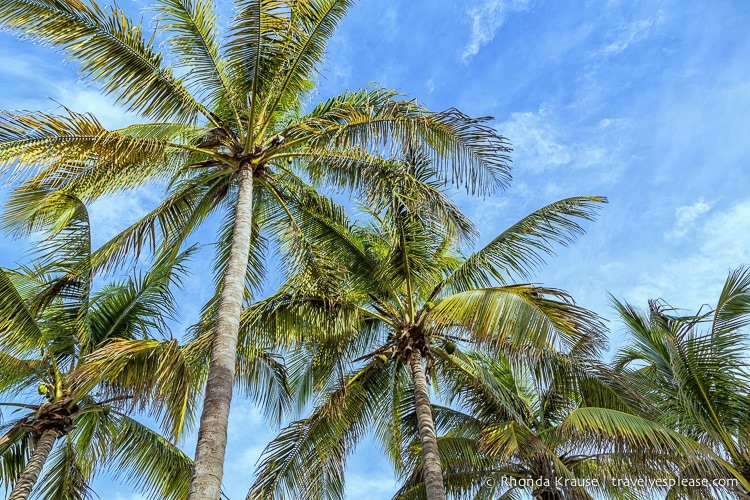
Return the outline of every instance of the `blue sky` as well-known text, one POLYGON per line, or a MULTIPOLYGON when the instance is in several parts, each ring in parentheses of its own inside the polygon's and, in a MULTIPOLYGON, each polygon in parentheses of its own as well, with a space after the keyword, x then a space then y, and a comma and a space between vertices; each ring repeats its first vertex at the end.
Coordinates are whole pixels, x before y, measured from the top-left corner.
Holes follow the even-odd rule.
MULTIPOLYGON (((750 41, 750 1, 635 1, 431 0, 393 1, 363 0, 355 4, 330 43, 327 62, 314 101, 373 82, 402 91, 435 110, 456 107, 473 116, 494 116, 493 126, 513 143, 514 182, 507 191, 482 200, 459 196, 460 205, 478 225, 484 242, 524 215, 556 199, 582 194, 604 195, 611 199, 596 223, 587 224, 588 233, 569 249, 561 249, 535 277, 535 281, 569 291, 578 302, 610 319, 612 347, 623 341, 608 304, 607 292, 642 306, 648 298, 663 297, 673 305, 693 310, 714 301, 729 270, 750 261, 750 41)), ((0 109, 51 110, 57 101, 77 111, 91 111, 104 123, 114 128, 132 121, 92 87, 77 81, 73 69, 51 51, 2 35, 0 39, 0 109)), ((252 466, 272 433, 248 403, 237 398, 233 407, 225 485, 231 499, 243 499, 251 480, 252 466)), ((347 478, 349 498, 389 499, 395 484, 375 445, 365 442, 352 460, 347 478)), ((138 194, 99 202, 92 210, 95 236, 100 243, 153 206, 161 194, 153 188, 138 194)), ((0 239, 0 265, 9 266, 24 259, 15 243, 0 239)), ((95 485, 102 498, 135 499, 139 497, 105 480, 95 485)), ((193 321, 207 290, 185 301, 181 328, 193 321)), ((120 0, 120 5, 135 13, 146 1, 120 0)), ((190 288, 199 289, 211 278, 196 274, 190 288)), ((193 441, 188 439, 183 447, 192 454, 193 441)))

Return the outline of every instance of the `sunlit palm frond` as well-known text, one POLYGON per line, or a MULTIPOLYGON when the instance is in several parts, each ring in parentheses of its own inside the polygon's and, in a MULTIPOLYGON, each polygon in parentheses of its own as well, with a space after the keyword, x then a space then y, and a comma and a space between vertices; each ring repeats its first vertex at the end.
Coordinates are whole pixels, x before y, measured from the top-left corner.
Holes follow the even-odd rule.
POLYGON ((750 269, 741 267, 732 271, 726 280, 713 315, 713 323, 711 329, 713 335, 730 341, 734 339, 747 342, 748 336, 742 334, 743 330, 750 322, 750 269))
POLYGON ((465 291, 474 288, 491 286, 498 282, 504 284, 515 278, 526 279, 544 262, 544 256, 554 254, 554 244, 567 245, 573 242, 576 236, 583 233, 583 228, 576 220, 593 220, 598 203, 607 202, 605 197, 577 197, 560 200, 534 212, 520 220, 504 231, 483 248, 472 255, 446 279, 445 290, 465 291))
POLYGON ((3 29, 56 47, 70 58, 78 63, 81 73, 91 79, 100 83, 105 93, 112 95, 130 110, 149 116, 157 120, 170 119, 187 122, 193 121, 199 113, 208 114, 203 106, 192 97, 181 83, 164 64, 161 53, 157 52, 152 39, 147 41, 142 33, 143 27, 132 22, 118 6, 103 8, 94 0, 89 0, 88 5, 80 1, 60 0, 7 0, 0 5, 0 25, 3 29))
POLYGON ((93 270, 106 272, 116 269, 128 263, 131 258, 137 259, 145 249, 148 253, 155 254, 169 253, 174 256, 182 247, 183 242, 208 215, 221 197, 229 175, 224 172, 215 172, 202 177, 202 182, 186 182, 172 193, 154 209, 132 225, 104 244, 92 254, 93 270))
POLYGON ((104 342, 113 339, 147 339, 157 331, 166 338, 168 329, 167 320, 176 319, 177 307, 171 288, 181 287, 181 280, 187 271, 185 264, 195 250, 195 246, 173 258, 162 258, 156 261, 146 274, 136 274, 126 281, 110 283, 92 296, 91 308, 88 312, 89 334, 88 344, 82 347, 82 354, 86 354, 104 342))
POLYGON ((108 468, 113 476, 133 486, 136 490, 149 494, 151 498, 160 498, 172 500, 181 500, 186 498, 192 471, 192 461, 174 445, 146 426, 129 417, 113 412, 109 417, 109 437, 107 455, 108 468))
POLYGON ((282 32, 277 44, 282 50, 278 52, 273 69, 266 76, 269 85, 263 89, 262 114, 263 118, 261 130, 265 129, 272 121, 288 115, 290 111, 297 111, 302 98, 313 88, 313 82, 323 57, 327 43, 346 12, 352 4, 352 0, 306 0, 290 4, 289 24, 287 29, 282 32))
POLYGON ((470 409, 472 414, 482 418, 487 417, 513 419, 524 422, 531 420, 533 410, 530 406, 529 395, 524 393, 524 387, 517 384, 509 362, 503 357, 495 359, 477 352, 467 355, 459 351, 451 355, 436 349, 436 369, 444 382, 442 389, 447 400, 457 403, 466 408, 470 409))
POLYGON ((327 396, 310 417, 294 422, 284 429, 266 448, 260 460, 255 482, 248 496, 249 499, 294 497, 302 499, 343 498, 344 479, 343 474, 346 458, 358 441, 364 437, 373 415, 377 411, 380 394, 387 390, 389 377, 386 370, 381 369, 382 361, 376 359, 367 364, 354 375, 346 378, 336 390, 327 396))
POLYGON ((28 360, 15 357, 4 352, 0 352, 0 393, 10 397, 14 396, 40 379, 46 368, 44 365, 37 360, 28 360))
POLYGON ((707 457, 718 458, 710 449, 656 422, 622 412, 600 408, 578 408, 569 414, 556 431, 576 442, 579 447, 584 450, 591 446, 595 446, 606 452, 630 456, 630 461, 638 459, 648 463, 666 462, 684 466, 703 462, 707 468, 705 473, 713 475, 721 468, 717 462, 709 462, 702 460, 707 457))
POLYGON ((520 348, 526 345, 543 345, 548 344, 568 348, 582 340, 599 338, 603 330, 600 320, 594 313, 571 303, 567 295, 557 290, 527 285, 510 285, 512 286, 479 289, 462 292, 443 298, 435 305, 430 314, 431 321, 444 328, 455 328, 460 332, 468 332, 472 339, 494 348, 509 343, 520 348))
POLYGON ((504 139, 492 128, 483 124, 488 119, 473 119, 455 110, 431 114, 412 100, 403 99, 396 92, 378 87, 370 87, 360 91, 344 93, 318 105, 312 112, 281 132, 289 148, 302 143, 318 149, 324 146, 346 149, 358 146, 380 149, 396 153, 409 144, 427 146, 426 153, 439 173, 439 178, 465 187, 473 193, 488 194, 497 188, 505 185, 509 179, 508 149, 504 139))
POLYGON ((0 269, 0 350, 12 356, 20 357, 32 351, 38 351, 46 346, 46 339, 28 308, 4 270, 0 269))
POLYGON ((183 78, 187 87, 196 96, 208 105, 208 109, 217 109, 220 103, 229 104, 232 115, 223 118, 228 122, 239 122, 238 110, 230 99, 231 95, 226 62, 222 57, 216 26, 217 17, 216 8, 212 0, 160 0, 154 7, 158 14, 156 19, 162 29, 168 34, 167 45, 173 55, 178 56, 174 67, 190 69, 183 78))
MULTIPOLYGON (((235 5, 235 12, 226 47, 227 60, 230 67, 230 89, 232 93, 232 99, 238 107, 249 108, 247 120, 252 124, 260 123, 260 95, 268 95, 268 88, 272 85, 267 76, 280 61, 283 53, 283 44, 279 43, 279 36, 288 30, 289 26, 288 2, 279 0, 236 0, 235 5)), ((254 129, 251 134, 260 132, 254 129)))
POLYGON ((5 111, 0 113, 0 172, 12 167, 14 177, 33 171, 39 172, 25 183, 31 186, 42 186, 54 189, 64 189, 84 200, 91 199, 97 196, 139 186, 148 180, 165 179, 172 173, 164 168, 153 168, 155 164, 164 165, 167 152, 173 150, 166 141, 155 138, 135 136, 107 130, 90 114, 65 110, 64 114, 55 115, 41 112, 16 114, 5 111))
POLYGON ((159 421, 165 432, 175 440, 187 429, 191 427, 197 402, 199 389, 196 385, 194 359, 173 340, 161 341, 148 340, 124 340, 108 343, 92 352, 76 370, 68 376, 77 394, 86 394, 98 386, 103 397, 124 397, 131 403, 131 407, 147 412, 159 421))

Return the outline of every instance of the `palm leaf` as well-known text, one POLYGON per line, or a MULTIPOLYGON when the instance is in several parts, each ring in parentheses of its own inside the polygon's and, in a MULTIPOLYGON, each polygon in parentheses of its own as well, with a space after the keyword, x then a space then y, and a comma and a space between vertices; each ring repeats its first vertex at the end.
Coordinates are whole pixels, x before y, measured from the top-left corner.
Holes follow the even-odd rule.
POLYGON ((206 101, 211 109, 216 109, 220 103, 228 103, 232 108, 232 119, 239 123, 239 116, 233 102, 230 101, 231 94, 226 62, 222 59, 221 50, 216 31, 216 7, 211 0, 160 0, 154 8, 158 12, 157 21, 165 32, 169 34, 167 41, 170 52, 178 57, 175 67, 190 69, 184 77, 187 87, 199 98, 206 101))
POLYGON ((476 289, 445 297, 436 303, 429 316, 430 320, 441 327, 457 329, 460 334, 467 334, 480 343, 497 348, 506 343, 520 347, 526 345, 542 346, 546 344, 570 347, 579 341, 599 338, 603 329, 600 321, 595 314, 571 303, 566 295, 558 290, 525 285, 512 285, 503 287, 476 289))
POLYGON ((105 10, 93 0, 88 0, 88 5, 78 0, 7 0, 0 7, 0 26, 5 30, 57 47, 70 58, 80 64, 80 71, 86 76, 101 83, 105 93, 115 96, 117 102, 126 105, 128 109, 151 117, 156 120, 171 119, 186 122, 194 121, 198 113, 210 116, 202 105, 196 101, 173 75, 171 70, 164 68, 161 54, 155 51, 152 41, 144 40, 141 26, 131 22, 117 5, 105 10))
POLYGON ((573 242, 576 236, 583 233, 583 229, 575 219, 593 220, 597 203, 606 203, 606 197, 576 197, 557 201, 525 217, 500 234, 483 248, 473 254, 445 280, 445 289, 455 291, 461 291, 490 286, 495 282, 506 284, 513 278, 527 279, 544 261, 544 256, 554 254, 553 244, 567 245, 573 242))

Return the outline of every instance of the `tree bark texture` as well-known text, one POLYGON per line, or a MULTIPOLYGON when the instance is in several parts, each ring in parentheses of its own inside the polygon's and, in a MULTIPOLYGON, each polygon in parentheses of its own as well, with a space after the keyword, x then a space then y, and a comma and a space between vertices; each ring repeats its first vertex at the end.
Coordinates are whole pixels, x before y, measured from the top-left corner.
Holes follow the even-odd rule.
POLYGON ((228 420, 235 374, 238 333, 245 288, 245 281, 251 238, 253 171, 242 168, 238 173, 239 192, 235 209, 235 220, 228 264, 221 289, 211 357, 200 423, 188 500, 220 500, 227 436, 228 420))
POLYGON ((419 351, 414 349, 409 356, 409 362, 412 372, 414 389, 415 405, 424 465, 424 478, 428 500, 445 500, 445 495, 442 471, 439 455, 435 428, 432 414, 427 382, 422 357, 419 351))
POLYGON ((21 474, 10 495, 8 500, 26 500, 29 496, 57 439, 58 435, 57 431, 53 429, 47 429, 37 441, 29 461, 21 474))

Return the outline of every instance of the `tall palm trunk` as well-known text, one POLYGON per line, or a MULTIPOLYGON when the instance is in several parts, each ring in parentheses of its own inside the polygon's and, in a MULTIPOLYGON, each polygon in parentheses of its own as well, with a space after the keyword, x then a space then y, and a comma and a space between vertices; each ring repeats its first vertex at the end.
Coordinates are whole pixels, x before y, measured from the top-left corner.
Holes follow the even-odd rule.
POLYGON ((432 413, 425 372, 420 352, 414 349, 409 356, 409 363, 412 371, 416 412, 424 465, 424 478, 428 500, 445 500, 445 495, 442 472, 437 443, 436 434, 432 413))
POLYGON ((30 459, 23 471, 18 481, 15 485, 8 499, 9 500, 26 500, 35 484, 52 449, 58 436, 57 430, 52 429, 47 429, 37 441, 30 459))
POLYGON ((229 259, 220 294, 211 358, 200 423, 192 477, 188 500, 220 500, 230 404, 235 376, 236 350, 240 318, 245 288, 245 281, 251 238, 253 171, 243 167, 238 173, 239 192, 235 212, 235 220, 229 259))

